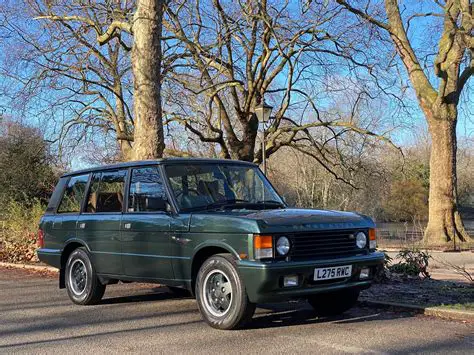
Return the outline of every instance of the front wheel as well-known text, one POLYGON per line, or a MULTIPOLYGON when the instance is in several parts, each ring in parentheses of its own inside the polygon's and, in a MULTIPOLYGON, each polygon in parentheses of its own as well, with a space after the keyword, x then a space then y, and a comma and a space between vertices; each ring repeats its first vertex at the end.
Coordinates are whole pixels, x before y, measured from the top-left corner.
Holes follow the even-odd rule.
POLYGON ((245 325, 252 317, 255 311, 256 304, 249 302, 246 290, 235 265, 235 261, 230 254, 217 254, 206 260, 201 267, 197 276, 196 285, 196 298, 200 312, 204 320, 211 326, 215 328, 227 330, 239 328, 245 325))
POLYGON ((360 290, 353 290, 349 289, 335 292, 320 294, 315 295, 308 298, 308 302, 319 316, 332 316, 339 315, 343 313, 353 307, 357 302, 359 296, 360 290))
POLYGON ((69 257, 65 268, 66 287, 69 297, 74 303, 82 305, 89 305, 98 303, 102 298, 104 294, 106 286, 101 283, 90 260, 89 255, 85 249, 81 247, 73 251, 69 257))

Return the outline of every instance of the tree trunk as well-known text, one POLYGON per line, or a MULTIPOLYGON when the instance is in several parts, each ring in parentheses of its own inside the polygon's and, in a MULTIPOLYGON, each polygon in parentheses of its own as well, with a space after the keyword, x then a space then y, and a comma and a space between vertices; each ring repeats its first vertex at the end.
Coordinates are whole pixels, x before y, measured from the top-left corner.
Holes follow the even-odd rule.
MULTIPOLYGON (((433 246, 452 246, 456 243, 470 239, 464 228, 457 210, 456 181, 457 183, 456 160, 456 117, 446 117, 440 118, 435 115, 428 119, 432 143, 430 161, 430 180, 429 203, 429 218, 424 238, 426 244, 433 246)), ((456 116, 453 111, 449 114, 456 116)))
POLYGON ((132 67, 134 78, 134 107, 135 125, 133 151, 133 159, 137 160, 161 158, 164 150, 164 141, 161 100, 161 41, 164 0, 138 0, 133 26, 134 42, 132 53, 132 67))
POLYGON ((121 161, 128 161, 132 159, 132 146, 131 142, 129 138, 130 133, 126 124, 126 116, 121 87, 116 88, 118 94, 115 95, 116 107, 116 131, 117 139, 119 144, 121 155, 121 161))

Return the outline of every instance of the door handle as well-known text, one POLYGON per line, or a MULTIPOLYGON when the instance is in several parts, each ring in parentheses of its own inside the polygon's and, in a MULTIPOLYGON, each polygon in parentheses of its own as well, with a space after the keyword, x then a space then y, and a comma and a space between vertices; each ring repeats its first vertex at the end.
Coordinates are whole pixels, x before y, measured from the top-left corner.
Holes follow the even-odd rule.
POLYGON ((186 244, 192 241, 191 239, 186 238, 182 238, 174 236, 172 236, 171 239, 175 242, 179 244, 186 244))
POLYGON ((125 223, 124 225, 124 229, 131 229, 131 223, 125 223))
POLYGON ((79 226, 80 229, 85 229, 86 224, 84 223, 80 223, 79 226))

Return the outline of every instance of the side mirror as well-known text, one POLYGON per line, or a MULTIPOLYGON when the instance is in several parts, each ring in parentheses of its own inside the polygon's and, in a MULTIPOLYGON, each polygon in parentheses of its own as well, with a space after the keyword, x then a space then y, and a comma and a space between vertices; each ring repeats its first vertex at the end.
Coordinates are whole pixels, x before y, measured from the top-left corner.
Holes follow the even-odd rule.
POLYGON ((157 197, 147 197, 146 200, 146 210, 149 211, 167 211, 168 203, 165 199, 157 197))

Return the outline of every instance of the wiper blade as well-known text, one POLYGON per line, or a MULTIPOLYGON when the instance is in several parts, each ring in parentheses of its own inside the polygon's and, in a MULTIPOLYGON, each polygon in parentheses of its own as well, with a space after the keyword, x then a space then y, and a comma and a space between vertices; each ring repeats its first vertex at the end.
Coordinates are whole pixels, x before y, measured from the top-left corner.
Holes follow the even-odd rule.
POLYGON ((243 203, 243 204, 250 203, 249 201, 241 199, 232 199, 230 200, 216 201, 204 207, 207 210, 219 208, 223 208, 229 206, 237 205, 243 203))
POLYGON ((255 203, 259 204, 263 204, 274 205, 282 207, 287 207, 284 204, 278 201, 272 200, 262 200, 255 203))

